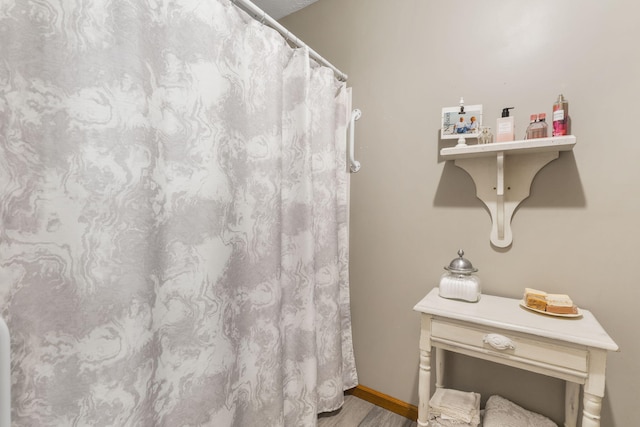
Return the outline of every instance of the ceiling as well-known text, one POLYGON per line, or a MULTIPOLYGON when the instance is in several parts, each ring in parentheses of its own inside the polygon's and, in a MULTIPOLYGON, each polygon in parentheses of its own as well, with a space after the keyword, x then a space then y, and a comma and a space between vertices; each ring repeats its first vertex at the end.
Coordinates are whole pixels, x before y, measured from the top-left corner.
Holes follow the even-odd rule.
POLYGON ((253 3, 273 18, 277 20, 301 9, 318 0, 252 0, 253 3))

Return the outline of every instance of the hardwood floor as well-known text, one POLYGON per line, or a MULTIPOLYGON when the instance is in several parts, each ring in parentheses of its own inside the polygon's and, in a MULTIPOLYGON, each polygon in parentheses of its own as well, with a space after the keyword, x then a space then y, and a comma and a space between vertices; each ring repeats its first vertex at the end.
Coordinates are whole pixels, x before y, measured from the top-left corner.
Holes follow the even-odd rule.
POLYGON ((343 407, 339 410, 330 413, 320 414, 318 417, 318 427, 416 427, 417 423, 402 416, 386 410, 359 398, 351 395, 346 395, 343 407))

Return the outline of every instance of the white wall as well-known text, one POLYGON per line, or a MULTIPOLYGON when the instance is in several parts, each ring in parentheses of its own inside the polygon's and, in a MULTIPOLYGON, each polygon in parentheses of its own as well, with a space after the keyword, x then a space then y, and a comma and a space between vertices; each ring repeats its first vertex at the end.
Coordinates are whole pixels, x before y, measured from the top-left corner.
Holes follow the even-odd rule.
MULTIPOLYGON (((419 315, 411 310, 414 304, 436 285, 444 267, 461 247, 479 271, 485 293, 518 298, 526 285, 569 295, 582 307, 592 311, 622 350, 609 356, 602 422, 603 427, 629 427, 637 424, 637 399, 640 394, 640 334, 637 330, 640 294, 640 141, 638 137, 640 92, 640 3, 629 0, 542 0, 538 2, 485 0, 479 3, 461 0, 322 0, 284 19, 282 23, 347 74, 354 91, 354 105, 364 112, 357 126, 357 156, 364 167, 352 180, 351 276, 354 343, 361 384, 417 405, 419 315), (530 195, 513 218, 513 247, 501 251, 489 245, 490 219, 466 172, 438 158, 438 135, 441 107, 456 106, 461 95, 470 104, 484 104, 484 124, 493 127, 502 107, 515 106, 516 135, 523 136, 530 113, 546 112, 548 116, 559 92, 567 97, 577 146, 544 168, 535 178, 530 195)), ((454 355, 449 358, 449 386, 482 392, 484 399, 495 392, 562 422, 563 382, 454 355)))

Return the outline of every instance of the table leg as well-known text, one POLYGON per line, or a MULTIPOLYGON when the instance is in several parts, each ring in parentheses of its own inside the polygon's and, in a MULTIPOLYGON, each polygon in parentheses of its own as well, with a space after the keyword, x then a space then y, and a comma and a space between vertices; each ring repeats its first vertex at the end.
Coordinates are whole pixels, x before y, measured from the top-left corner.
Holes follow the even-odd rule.
POLYGON ((600 418, 602 403, 602 399, 604 395, 605 385, 606 350, 589 348, 589 365, 588 369, 589 375, 583 387, 583 408, 582 427, 601 427, 600 418))
POLYGON ((585 391, 583 401, 583 410, 582 427, 600 427, 600 419, 602 397, 597 396, 589 393, 585 391))
POLYGON ((436 361, 435 359, 436 367, 436 380, 435 384, 436 388, 440 388, 444 387, 444 380, 445 358, 445 350, 441 348, 436 348, 436 361))
POLYGON ((430 397, 430 383, 431 379, 430 354, 430 349, 421 349, 420 352, 419 377, 419 396, 418 419, 417 426, 424 427, 428 427, 428 408, 430 397))
POLYGON ((577 426, 580 385, 576 383, 568 381, 565 384, 565 420, 564 427, 575 427, 577 426))

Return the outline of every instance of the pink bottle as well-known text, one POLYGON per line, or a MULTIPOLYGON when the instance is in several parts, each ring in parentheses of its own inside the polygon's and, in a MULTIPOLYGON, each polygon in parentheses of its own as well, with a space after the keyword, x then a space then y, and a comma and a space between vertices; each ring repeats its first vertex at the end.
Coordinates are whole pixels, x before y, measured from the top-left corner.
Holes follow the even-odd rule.
POLYGON ((539 113, 538 116, 538 127, 536 130, 536 137, 539 138, 547 138, 548 136, 548 125, 546 122, 546 113, 539 113))
POLYGON ((531 139, 536 138, 536 137, 534 133, 536 126, 537 121, 539 116, 535 114, 531 114, 533 115, 530 115, 530 123, 527 128, 526 131, 525 135, 525 139, 531 139))
POLYGON ((553 136, 562 136, 568 134, 568 102, 564 98, 562 94, 560 94, 557 101, 553 106, 553 136))

